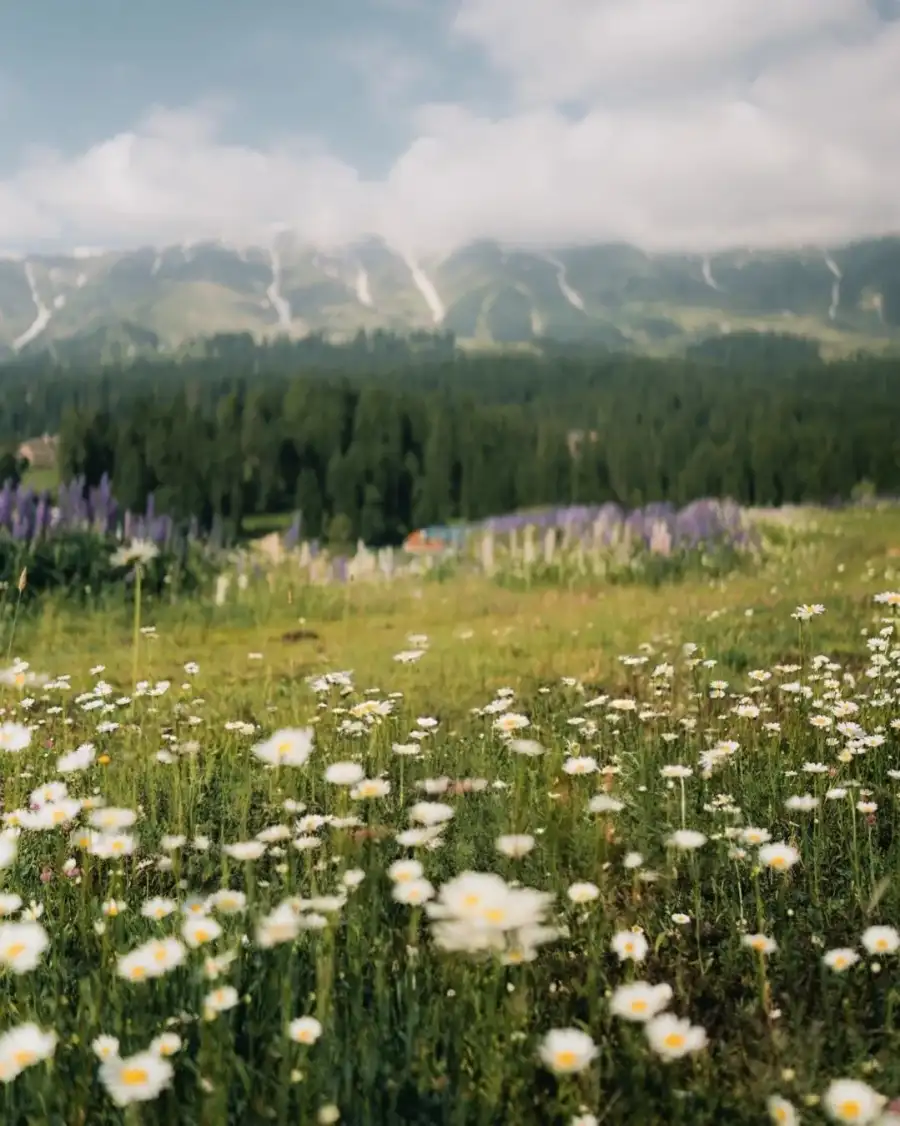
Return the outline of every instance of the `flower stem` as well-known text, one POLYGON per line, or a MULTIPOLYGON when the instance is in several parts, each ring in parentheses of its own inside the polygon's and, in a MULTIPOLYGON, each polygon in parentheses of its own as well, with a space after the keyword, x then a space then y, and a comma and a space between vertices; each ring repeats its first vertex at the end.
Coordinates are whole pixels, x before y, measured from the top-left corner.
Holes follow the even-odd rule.
POLYGON ((132 652, 133 662, 133 673, 132 677, 133 689, 136 689, 138 680, 141 607, 142 569, 139 562, 135 567, 135 576, 134 595, 132 652))

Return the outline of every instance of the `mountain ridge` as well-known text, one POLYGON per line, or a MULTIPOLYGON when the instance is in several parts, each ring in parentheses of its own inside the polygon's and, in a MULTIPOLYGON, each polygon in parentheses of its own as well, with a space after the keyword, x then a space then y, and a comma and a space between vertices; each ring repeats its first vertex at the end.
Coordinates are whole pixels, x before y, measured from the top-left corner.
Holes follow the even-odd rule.
POLYGON ((652 253, 624 243, 530 248, 480 240, 443 255, 413 255, 373 238, 338 249, 316 248, 284 232, 268 246, 237 247, 221 241, 111 251, 83 248, 68 254, 0 255, 0 358, 49 350, 115 352, 119 357, 175 351, 193 340, 222 333, 248 332, 258 339, 319 333, 336 341, 379 329, 401 334, 441 330, 468 347, 522 347, 547 338, 652 354, 676 352, 705 339, 738 331, 780 332, 817 339, 825 352, 900 348, 900 236, 865 239, 839 246, 770 250, 741 249, 708 254, 652 253))

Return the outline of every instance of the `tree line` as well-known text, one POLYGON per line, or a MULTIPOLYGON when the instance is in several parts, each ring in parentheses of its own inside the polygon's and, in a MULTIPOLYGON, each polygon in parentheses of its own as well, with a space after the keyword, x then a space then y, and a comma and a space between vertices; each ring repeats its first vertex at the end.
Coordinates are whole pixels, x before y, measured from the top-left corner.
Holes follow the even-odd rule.
POLYGON ((729 496, 743 503, 769 505, 833 500, 865 487, 883 494, 900 493, 900 364, 868 356, 829 365, 797 353, 779 367, 766 347, 767 363, 723 363, 697 356, 664 360, 561 350, 537 356, 448 353, 443 346, 421 356, 405 354, 395 367, 361 361, 358 345, 354 361, 303 366, 296 358, 265 364, 265 352, 240 340, 230 352, 227 337, 212 354, 92 372, 33 365, 0 371, 0 440, 52 431, 60 433, 60 469, 64 477, 84 476, 90 484, 109 473, 120 503, 139 510, 152 492, 158 510, 208 526, 219 520, 237 531, 250 515, 301 511, 304 534, 342 542, 395 543, 417 526, 483 517, 529 507, 609 501, 632 507, 660 499, 682 504, 701 496, 729 496))

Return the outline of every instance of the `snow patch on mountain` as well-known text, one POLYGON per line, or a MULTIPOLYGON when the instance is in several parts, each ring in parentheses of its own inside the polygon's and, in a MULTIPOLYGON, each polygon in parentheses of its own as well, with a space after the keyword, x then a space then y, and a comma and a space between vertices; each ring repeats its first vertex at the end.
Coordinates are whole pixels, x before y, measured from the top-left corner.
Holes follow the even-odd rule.
POLYGON ((428 306, 435 324, 441 323, 446 315, 445 307, 432 281, 418 263, 410 256, 404 256, 404 260, 416 286, 428 306))
POLYGON ((37 312, 35 319, 29 327, 18 337, 12 343, 13 349, 17 352, 39 336, 45 330, 51 319, 52 314, 50 309, 44 305, 39 292, 31 263, 26 261, 24 265, 24 271, 37 312))
POLYGON ((269 300, 277 315, 279 326, 286 329, 291 328, 291 310, 289 302, 284 298, 280 291, 281 269, 281 263, 279 253, 272 247, 269 252, 272 274, 272 282, 268 287, 266 291, 269 300))
POLYGON ((712 270, 712 264, 709 256, 704 256, 702 264, 702 272, 703 278, 707 285, 713 290, 720 291, 720 287, 713 275, 712 270))
POLYGON ((832 285, 830 306, 828 312, 829 319, 833 321, 836 316, 840 300, 840 288, 842 277, 842 273, 835 261, 828 251, 823 251, 826 265, 835 279, 832 285))
POLYGON ((368 275, 365 269, 360 265, 357 272, 355 282, 356 294, 358 299, 361 304, 367 307, 372 307, 373 305, 368 275))
POLYGON ((567 279, 566 268, 564 264, 554 257, 549 257, 548 261, 553 265, 557 272, 557 282, 560 290, 565 299, 574 307, 582 311, 586 308, 582 297, 569 283, 567 279))

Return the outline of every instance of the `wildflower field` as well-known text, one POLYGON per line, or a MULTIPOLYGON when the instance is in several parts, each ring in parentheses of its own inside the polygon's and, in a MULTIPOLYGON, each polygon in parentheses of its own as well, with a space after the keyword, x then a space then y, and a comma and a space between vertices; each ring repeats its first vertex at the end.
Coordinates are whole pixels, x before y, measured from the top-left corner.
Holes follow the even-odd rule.
POLYGON ((53 600, 6 631, 0 689, 0 1121, 68 1126, 293 1123, 537 1124, 900 1123, 900 934, 900 511, 825 513, 751 568, 664 583, 511 589, 480 577, 336 587, 261 580, 235 605, 210 598, 156 600, 132 582, 133 605, 88 612, 53 600))

